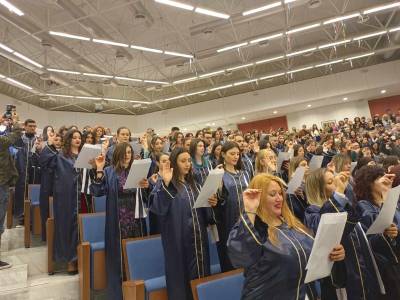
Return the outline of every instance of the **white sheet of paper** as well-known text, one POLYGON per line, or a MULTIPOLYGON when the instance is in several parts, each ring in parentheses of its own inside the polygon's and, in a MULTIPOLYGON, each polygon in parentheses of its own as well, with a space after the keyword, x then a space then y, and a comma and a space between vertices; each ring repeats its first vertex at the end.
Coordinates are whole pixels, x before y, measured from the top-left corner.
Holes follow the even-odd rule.
POLYGON ((216 193, 221 183, 223 175, 224 175, 224 170, 222 169, 214 169, 209 172, 209 173, 203 186, 201 189, 199 194, 194 205, 194 208, 209 207, 210 207, 208 200, 212 195, 216 193))
POLYGON ((305 169, 304 167, 298 167, 292 177, 288 184, 288 185, 286 193, 289 194, 293 194, 298 187, 300 187, 304 177, 305 169))
POLYGON ((93 145, 89 144, 85 144, 82 148, 74 165, 75 168, 86 168, 91 169, 92 167, 89 163, 90 160, 94 159, 101 154, 102 150, 102 146, 101 144, 93 145))
POLYGON ((307 283, 329 276, 333 266, 333 262, 329 259, 329 255, 332 251, 334 247, 340 244, 347 218, 347 212, 343 212, 341 213, 327 213, 322 215, 317 231, 313 246, 306 268, 307 272, 305 280, 305 283, 307 283))
POLYGON ((280 173, 281 173, 281 169, 283 162, 290 159, 290 154, 287 152, 280 152, 278 153, 277 168, 277 172, 280 173))
POLYGON ((323 159, 323 156, 321 155, 313 155, 310 161, 309 165, 310 171, 316 170, 317 169, 321 167, 323 159))
POLYGON ((400 185, 390 190, 378 216, 368 230, 366 234, 368 235, 373 234, 378 234, 383 233, 385 229, 389 227, 393 222, 394 217, 398 202, 400 193, 400 185))
POLYGON ((357 162, 351 162, 351 168, 350 172, 354 172, 353 171, 357 164, 357 162))
POLYGON ((163 152, 165 153, 169 153, 170 143, 171 142, 167 141, 164 143, 163 152))
POLYGON ((139 188, 139 183, 142 179, 147 178, 148 173, 151 165, 151 159, 145 159, 141 160, 134 160, 131 166, 128 177, 125 183, 124 188, 125 189, 139 188))
POLYGON ((131 145, 133 149, 134 155, 140 155, 142 148, 143 148, 142 145, 137 142, 130 142, 130 146, 131 145))

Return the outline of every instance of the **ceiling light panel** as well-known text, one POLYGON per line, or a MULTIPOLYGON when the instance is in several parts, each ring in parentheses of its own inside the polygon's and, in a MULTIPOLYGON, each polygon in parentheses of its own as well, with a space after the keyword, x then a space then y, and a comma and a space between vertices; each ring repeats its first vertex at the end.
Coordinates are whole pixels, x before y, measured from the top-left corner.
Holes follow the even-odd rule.
POLYGON ((39 68, 43 68, 43 66, 35 61, 18 52, 14 51, 13 54, 23 60, 24 60, 29 63, 39 68))
POLYGON ((116 76, 113 78, 120 80, 132 81, 137 82, 144 82, 142 81, 144 80, 140 79, 133 78, 120 76, 116 76))
POLYGON ((14 51, 14 50, 5 45, 1 43, 0 44, 0 48, 8 52, 13 53, 14 51))
POLYGON ((164 51, 164 54, 174 56, 183 57, 192 59, 193 57, 193 55, 185 54, 177 52, 169 51, 164 51))
POLYGON ((168 5, 171 6, 178 8, 187 10, 192 11, 194 10, 194 7, 190 5, 176 1, 166 0, 155 0, 155 2, 162 4, 168 5))
POLYGON ((319 22, 317 23, 316 23, 300 27, 295 28, 288 31, 285 33, 289 35, 290 34, 296 33, 308 30, 322 26, 321 25, 321 23, 319 22))
POLYGON ((315 67, 320 67, 330 65, 339 63, 343 62, 343 59, 337 59, 339 60, 335 60, 319 64, 315 65, 315 67))
POLYGON ((383 30, 383 31, 376 32, 364 35, 358 36, 352 39, 355 41, 366 39, 373 37, 374 37, 388 33, 387 32, 387 30, 383 30))
POLYGON ((250 42, 248 43, 253 44, 261 42, 268 40, 270 40, 284 36, 283 35, 283 33, 276 33, 278 34, 274 34, 267 36, 258 38, 250 41, 250 42))
POLYGON ((78 75, 82 74, 81 72, 73 71, 65 70, 57 69, 49 68, 46 70, 53 72, 62 73, 69 74, 73 74, 78 75))
POLYGON ((248 42, 244 42, 242 43, 241 43, 225 47, 217 50, 218 53, 227 51, 238 48, 248 45, 248 42))
POLYGON ((310 48, 294 52, 293 52, 286 54, 286 57, 290 57, 295 56, 306 53, 314 51, 318 48, 315 47, 311 47, 313 48, 310 48))
POLYGON ((351 39, 347 39, 345 40, 339 41, 331 43, 325 44, 318 46, 318 49, 323 49, 337 46, 345 44, 351 42, 351 39))
POLYGON ((130 48, 142 51, 157 53, 163 53, 163 51, 158 49, 151 48, 134 45, 131 45, 130 48))
POLYGON ((400 1, 397 1, 392 3, 380 6, 369 9, 363 11, 363 14, 369 14, 378 12, 383 11, 389 9, 400 7, 400 1))
POLYGON ((212 10, 206 9, 200 7, 196 7, 195 10, 196 13, 202 14, 219 18, 225 19, 229 19, 231 17, 227 14, 226 14, 218 12, 212 10))
POLYGON ((346 16, 341 16, 330 19, 323 22, 324 25, 330 24, 338 22, 341 22, 350 19, 359 17, 362 15, 359 13, 352 13, 354 14, 344 15, 346 16))
POLYGON ((371 56, 375 54, 375 52, 371 52, 369 53, 363 54, 349 57, 344 60, 348 61, 352 60, 366 57, 371 56))
POLYGON ((129 45, 127 44, 111 41, 107 40, 97 39, 92 39, 93 42, 103 44, 115 46, 122 47, 129 47, 129 45))
POLYGON ((272 3, 271 3, 267 5, 263 6, 253 9, 245 11, 241 14, 244 16, 246 16, 260 12, 271 9, 278 7, 281 7, 282 3, 281 1, 277 1, 272 3))
POLYGON ((10 1, 4 0, 0 0, 0 5, 2 5, 7 8, 10 12, 17 14, 19 16, 23 16, 24 14, 24 12, 22 11, 17 7, 9 2, 10 1))
POLYGON ((18 81, 14 79, 10 78, 7 78, 5 79, 13 84, 29 90, 32 90, 33 88, 18 81))
POLYGON ((86 41, 90 41, 90 39, 89 37, 85 37, 83 36, 70 34, 62 32, 49 31, 49 34, 56 36, 64 37, 65 38, 76 39, 86 41))

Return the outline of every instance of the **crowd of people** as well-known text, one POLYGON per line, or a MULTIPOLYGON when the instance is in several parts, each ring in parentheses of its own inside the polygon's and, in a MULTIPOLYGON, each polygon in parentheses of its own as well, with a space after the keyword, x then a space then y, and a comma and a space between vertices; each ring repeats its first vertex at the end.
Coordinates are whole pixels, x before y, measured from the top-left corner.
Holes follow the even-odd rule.
MULTIPOLYGON (((56 261, 67 263, 67 271, 75 275, 77 268, 78 214, 93 212, 93 196, 106 196, 106 212, 105 241, 108 299, 122 299, 123 261, 121 246, 121 239, 161 234, 165 260, 165 269, 168 298, 175 300, 193 300, 190 285, 191 280, 211 275, 207 228, 214 225, 218 234, 217 248, 222 273, 243 267, 245 280, 241 299, 306 299, 346 299, 353 300, 400 299, 400 239, 398 233, 400 222, 400 210, 396 211, 393 223, 381 234, 364 235, 377 217, 390 189, 400 184, 400 109, 397 115, 390 112, 382 116, 354 118, 326 124, 321 129, 315 124, 298 128, 250 132, 205 128, 194 133, 183 133, 175 126, 167 137, 158 135, 150 127, 141 137, 132 137, 129 127, 119 127, 114 136, 110 130, 101 126, 79 128, 75 125, 58 129, 47 126, 38 134, 36 122, 30 118, 20 125, 16 112, 9 118, 3 118, 0 140, 0 233, 2 233, 10 187, 15 186, 14 216, 23 224, 23 202, 26 196, 28 184, 41 183, 40 206, 42 226, 42 240, 46 239, 45 224, 49 214, 49 195, 54 197, 55 242, 54 257, 56 261), (329 258, 334 263, 331 276, 305 284, 306 266, 322 214, 347 211, 348 216, 341 242, 332 249, 329 258), (194 208, 197 197, 210 171, 215 168, 224 169, 224 174, 218 191, 208 201, 210 207, 194 208), (137 189, 124 189, 132 161, 149 157, 152 163, 147 177, 142 179, 137 189), (102 154, 90 161, 91 169, 75 169, 74 164, 84 144, 102 144, 102 154), (286 193, 287 185, 299 166, 306 169, 302 185, 292 193, 286 193), (323 156, 321 167, 314 170, 309 170, 309 163, 314 155, 323 156), (279 153, 288 153, 287 159, 278 165, 279 153), (148 215, 149 227, 145 226, 148 215)), ((0 261, 0 269, 11 266, 6 262, 0 261)))

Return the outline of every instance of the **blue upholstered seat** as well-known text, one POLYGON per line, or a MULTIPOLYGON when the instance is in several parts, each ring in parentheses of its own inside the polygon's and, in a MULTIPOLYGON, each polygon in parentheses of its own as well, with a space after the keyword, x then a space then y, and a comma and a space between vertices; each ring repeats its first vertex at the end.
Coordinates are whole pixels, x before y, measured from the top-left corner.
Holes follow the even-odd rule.
POLYGON ((30 201, 32 206, 36 206, 39 205, 40 193, 40 185, 29 185, 29 195, 30 201))
POLYGON ((93 288, 94 266, 94 253, 97 251, 101 251, 105 249, 104 242, 105 216, 104 212, 99 214, 89 214, 81 215, 82 232, 82 236, 81 238, 82 242, 90 242, 90 269, 91 267, 90 274, 90 282, 91 288, 93 288))
POLYGON ((210 281, 197 285, 198 300, 241 300, 241 293, 243 288, 243 284, 244 280, 243 273, 237 274, 210 281))
POLYGON ((106 210, 106 196, 102 196, 98 197, 94 197, 94 212, 98 213, 99 212, 105 212, 106 210))
POLYGON ((126 243, 126 253, 130 280, 144 280, 146 292, 149 292, 161 289, 166 287, 164 260, 164 255, 161 240, 159 236, 157 237, 152 237, 140 240, 130 241, 126 243))

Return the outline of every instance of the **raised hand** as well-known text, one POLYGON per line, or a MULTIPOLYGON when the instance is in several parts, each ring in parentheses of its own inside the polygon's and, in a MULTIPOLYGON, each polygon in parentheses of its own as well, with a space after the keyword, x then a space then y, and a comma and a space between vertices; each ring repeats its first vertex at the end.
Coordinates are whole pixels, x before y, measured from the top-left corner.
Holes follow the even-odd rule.
POLYGON ((256 213, 260 203, 261 194, 261 190, 257 189, 248 189, 243 192, 243 202, 245 207, 245 211, 251 213, 256 213))
POLYGON ((105 139, 102 143, 102 154, 105 155, 109 146, 110 142, 109 139, 105 139))
POLYGON ((55 137, 55 133, 51 132, 50 132, 48 136, 48 140, 47 141, 48 145, 52 145, 54 142, 55 137))
POLYGON ((105 163, 105 159, 104 154, 103 156, 102 154, 97 157, 96 156, 95 163, 96 167, 98 171, 102 171, 104 169, 105 163))
POLYGON ((336 186, 336 191, 340 193, 344 193, 347 186, 349 182, 350 174, 350 172, 342 172, 338 174, 337 174, 334 179, 334 182, 336 186))
POLYGON ((164 182, 166 186, 168 186, 172 179, 173 173, 173 168, 170 168, 170 164, 168 161, 162 170, 160 174, 163 179, 164 182))

